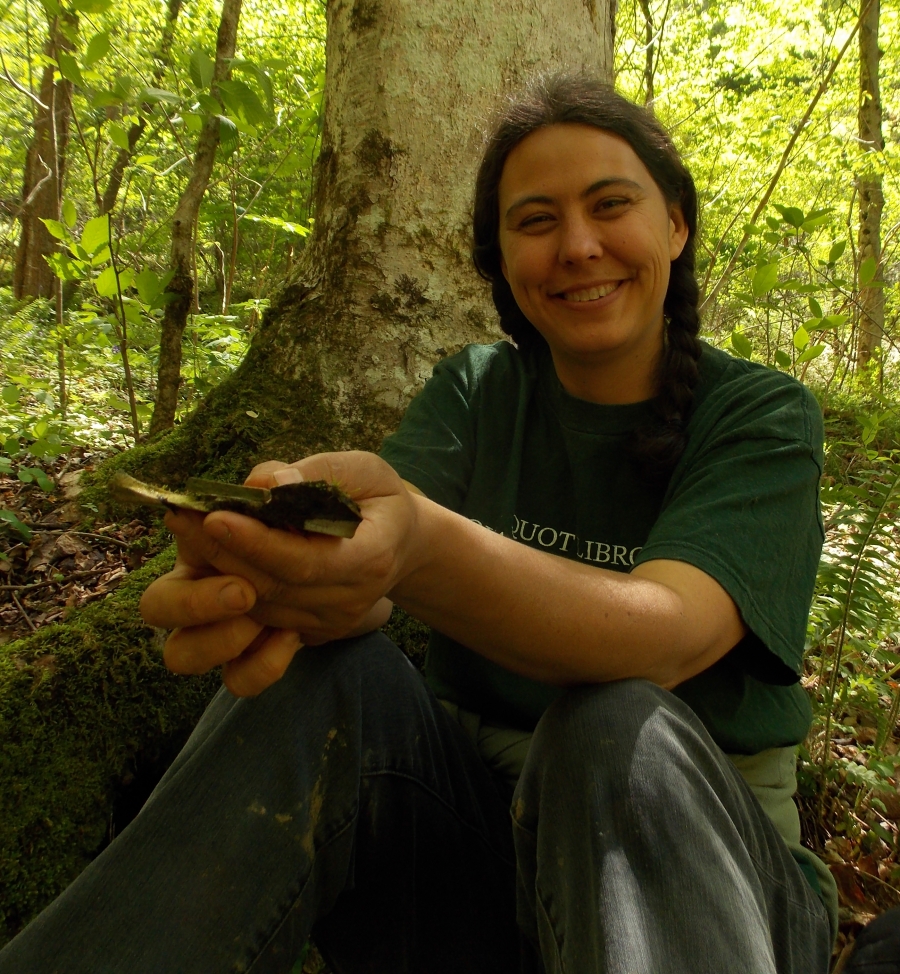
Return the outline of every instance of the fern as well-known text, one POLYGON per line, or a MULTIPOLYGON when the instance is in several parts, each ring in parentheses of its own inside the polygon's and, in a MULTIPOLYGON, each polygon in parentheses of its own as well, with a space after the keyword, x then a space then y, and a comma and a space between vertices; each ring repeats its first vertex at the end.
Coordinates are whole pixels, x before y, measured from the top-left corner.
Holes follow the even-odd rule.
POLYGON ((877 457, 871 468, 855 476, 852 483, 823 492, 823 501, 829 511, 827 540, 820 567, 810 621, 809 638, 813 658, 818 655, 818 673, 815 681, 820 722, 824 716, 819 763, 823 774, 830 759, 830 743, 834 722, 845 710, 852 694, 857 702, 869 702, 866 708, 877 723, 879 751, 896 726, 900 701, 900 691, 894 678, 900 668, 898 649, 898 613, 900 609, 900 559, 898 555, 896 514, 900 500, 900 463, 892 457, 877 457), (882 702, 886 696, 892 701, 887 709, 882 702))

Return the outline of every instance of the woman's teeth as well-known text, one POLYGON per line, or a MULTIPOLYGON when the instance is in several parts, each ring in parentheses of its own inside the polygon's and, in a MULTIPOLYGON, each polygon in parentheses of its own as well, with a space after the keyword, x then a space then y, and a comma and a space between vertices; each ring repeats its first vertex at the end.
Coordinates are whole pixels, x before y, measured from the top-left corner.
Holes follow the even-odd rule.
POLYGON ((605 296, 611 293, 618 287, 620 282, 617 281, 588 289, 571 292, 564 292, 562 296, 566 301, 581 302, 596 300, 605 296))

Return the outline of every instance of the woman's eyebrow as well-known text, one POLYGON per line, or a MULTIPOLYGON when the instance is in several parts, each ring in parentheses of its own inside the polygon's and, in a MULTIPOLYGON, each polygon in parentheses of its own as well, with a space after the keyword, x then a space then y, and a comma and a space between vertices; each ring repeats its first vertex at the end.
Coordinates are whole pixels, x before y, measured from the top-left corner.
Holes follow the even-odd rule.
MULTIPOLYGON (((585 189, 580 195, 583 199, 589 197, 598 191, 612 185, 625 186, 639 190, 644 189, 639 183, 625 177, 608 177, 595 182, 585 189)), ((516 210, 530 204, 550 204, 554 202, 553 198, 545 195, 529 195, 514 202, 506 211, 505 217, 509 218, 516 210)))

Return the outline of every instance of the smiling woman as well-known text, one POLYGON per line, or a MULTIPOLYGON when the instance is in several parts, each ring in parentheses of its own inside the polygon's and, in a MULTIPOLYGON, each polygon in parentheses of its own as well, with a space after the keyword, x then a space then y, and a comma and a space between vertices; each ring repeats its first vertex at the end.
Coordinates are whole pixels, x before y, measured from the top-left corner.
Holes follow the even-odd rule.
POLYGON ((549 345, 556 371, 567 392, 589 402, 626 403, 651 399, 656 392, 664 330, 663 309, 672 262, 680 256, 689 232, 679 204, 667 202, 643 163, 623 138, 584 125, 562 124, 543 128, 526 137, 508 156, 499 187, 501 269, 518 307, 549 345))
POLYGON ((247 481, 259 488, 319 479, 341 485, 360 506, 362 520, 352 539, 285 533, 230 511, 169 517, 180 550, 174 571, 148 588, 141 605, 147 623, 173 629, 164 653, 171 670, 190 673, 222 666, 225 685, 141 815, 66 893, 0 954, 0 972, 145 972, 288 971, 310 932, 340 972, 659 974, 824 974, 836 910, 828 872, 802 844, 794 804, 796 748, 810 726, 810 707, 798 680, 807 614, 822 538, 816 495, 822 460, 822 422, 815 400, 798 382, 700 344, 693 260, 697 218, 695 187, 668 137, 653 117, 592 79, 561 77, 538 82, 504 109, 486 148, 476 190, 473 255, 512 342, 470 347, 440 364, 379 455, 344 452, 260 465, 247 481), (424 680, 378 632, 393 600, 432 628, 424 680))

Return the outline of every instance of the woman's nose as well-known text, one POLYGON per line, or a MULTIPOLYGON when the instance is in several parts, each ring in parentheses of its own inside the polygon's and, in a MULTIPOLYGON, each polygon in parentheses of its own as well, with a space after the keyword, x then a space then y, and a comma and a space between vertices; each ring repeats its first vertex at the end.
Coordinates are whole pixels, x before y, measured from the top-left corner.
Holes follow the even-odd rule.
POLYGON ((560 262, 566 264, 575 263, 601 257, 603 250, 599 228, 591 221, 580 218, 571 218, 563 222, 560 232, 559 257, 560 262))

